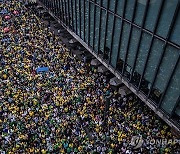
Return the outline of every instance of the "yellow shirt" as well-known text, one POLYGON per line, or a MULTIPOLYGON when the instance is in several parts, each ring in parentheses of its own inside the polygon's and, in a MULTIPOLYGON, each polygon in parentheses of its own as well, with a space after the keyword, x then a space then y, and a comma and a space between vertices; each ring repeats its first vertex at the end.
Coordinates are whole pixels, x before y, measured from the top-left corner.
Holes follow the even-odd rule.
POLYGON ((73 143, 70 143, 69 146, 70 147, 72 148, 73 147, 73 143))
POLYGON ((30 148, 30 153, 33 153, 34 152, 34 148, 32 148, 34 147, 30 148))
POLYGON ((78 149, 80 151, 82 151, 82 146, 79 146, 78 149))
POLYGON ((44 149, 42 149, 41 152, 42 154, 46 154, 46 150, 44 149))
POLYGON ((115 144, 112 143, 111 146, 113 149, 115 146, 115 144))
POLYGON ((6 80, 7 79, 7 75, 5 74, 3 74, 3 79, 6 80))
POLYGON ((29 113, 30 116, 33 116, 34 114, 33 110, 32 112, 31 110, 29 113))
POLYGON ((60 153, 65 153, 64 149, 62 149, 61 148, 60 153))

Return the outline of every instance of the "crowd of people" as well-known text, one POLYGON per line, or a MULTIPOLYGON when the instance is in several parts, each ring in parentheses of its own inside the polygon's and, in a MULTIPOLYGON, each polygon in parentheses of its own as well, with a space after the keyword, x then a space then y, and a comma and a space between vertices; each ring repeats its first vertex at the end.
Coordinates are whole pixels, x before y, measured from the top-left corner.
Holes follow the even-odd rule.
POLYGON ((137 98, 135 96, 127 97, 121 97, 117 91, 112 90, 105 75, 98 73, 96 68, 92 68, 89 63, 83 61, 77 60, 61 42, 58 36, 55 36, 45 24, 29 9, 24 7, 23 1, 11 0, 4 0, 0 5, 0 153, 7 153, 67 153, 71 154, 98 153, 102 154, 127 153, 172 153, 177 151, 179 144, 174 144, 158 145, 145 142, 138 148, 134 148, 132 141, 132 136, 142 136, 143 139, 172 139, 176 137, 171 134, 169 127, 156 117, 154 113, 137 98), (41 67, 48 67, 49 71, 40 73, 35 70, 41 67), (106 107, 106 97, 111 96, 109 108, 105 115, 106 107))

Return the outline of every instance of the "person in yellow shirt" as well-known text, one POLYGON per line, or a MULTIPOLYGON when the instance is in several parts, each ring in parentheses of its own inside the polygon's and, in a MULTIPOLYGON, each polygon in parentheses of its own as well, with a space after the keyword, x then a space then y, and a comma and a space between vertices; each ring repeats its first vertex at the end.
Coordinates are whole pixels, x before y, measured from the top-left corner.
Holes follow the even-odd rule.
POLYGON ((3 79, 6 80, 7 79, 7 75, 5 74, 3 74, 3 79))
POLYGON ((64 148, 61 148, 60 151, 60 153, 65 154, 64 148))
POLYGON ((41 152, 42 154, 46 154, 48 152, 44 149, 42 149, 41 152))
POLYGON ((33 111, 30 111, 29 114, 31 117, 35 114, 34 113, 33 111))
POLYGON ((83 148, 82 146, 79 146, 78 149, 79 152, 82 152, 83 148))

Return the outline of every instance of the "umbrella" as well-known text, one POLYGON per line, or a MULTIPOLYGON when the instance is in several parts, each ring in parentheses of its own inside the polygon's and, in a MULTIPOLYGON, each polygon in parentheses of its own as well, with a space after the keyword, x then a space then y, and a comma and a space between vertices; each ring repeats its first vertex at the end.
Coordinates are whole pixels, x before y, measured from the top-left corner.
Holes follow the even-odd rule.
POLYGON ((122 84, 122 81, 120 80, 116 77, 112 78, 110 80, 110 85, 112 86, 116 86, 116 87, 122 84))
POLYGON ((125 86, 121 87, 120 87, 118 92, 122 97, 133 93, 125 86))
POLYGON ((18 11, 14 10, 13 13, 14 15, 18 15, 20 13, 18 11))
POLYGON ((5 18, 7 20, 11 18, 9 15, 6 15, 5 18))
POLYGON ((5 28, 4 29, 5 34, 6 33, 10 31, 11 30, 7 27, 5 28))
POLYGON ((101 63, 96 59, 92 59, 91 61, 91 65, 96 66, 100 65, 101 63))
POLYGON ((98 67, 98 72, 103 73, 107 72, 109 70, 104 66, 103 65, 98 67))

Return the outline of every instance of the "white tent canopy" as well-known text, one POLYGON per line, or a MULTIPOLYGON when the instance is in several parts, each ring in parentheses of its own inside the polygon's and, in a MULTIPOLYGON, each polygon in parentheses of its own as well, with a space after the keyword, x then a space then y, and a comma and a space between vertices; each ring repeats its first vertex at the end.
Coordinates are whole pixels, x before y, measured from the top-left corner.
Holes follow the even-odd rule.
POLYGON ((122 84, 122 81, 117 78, 118 77, 114 77, 110 79, 110 85, 113 86, 118 86, 122 84))
POLYGON ((121 96, 125 96, 131 94, 132 92, 125 86, 121 87, 120 87, 118 92, 121 96))
POLYGON ((96 59, 92 59, 91 61, 91 65, 96 66, 100 65, 101 63, 96 59))
POLYGON ((102 65, 98 67, 98 72, 103 73, 108 71, 108 69, 104 66, 102 65))

